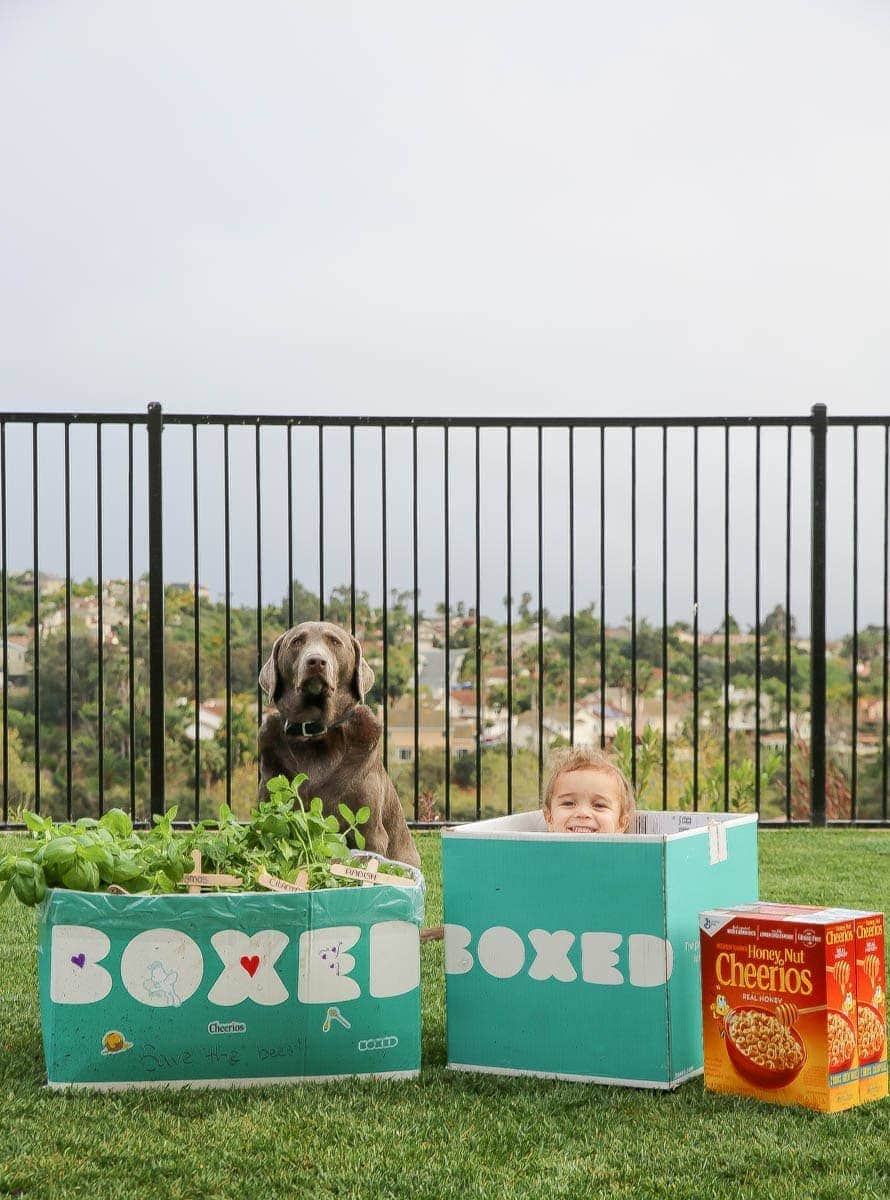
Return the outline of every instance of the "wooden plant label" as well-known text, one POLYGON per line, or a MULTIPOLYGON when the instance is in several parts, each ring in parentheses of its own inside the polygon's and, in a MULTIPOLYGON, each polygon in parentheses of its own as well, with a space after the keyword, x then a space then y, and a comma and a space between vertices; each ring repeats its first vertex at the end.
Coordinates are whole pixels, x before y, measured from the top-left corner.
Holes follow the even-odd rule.
POLYGON ((308 875, 306 871, 300 871, 295 882, 289 882, 270 875, 265 872, 259 875, 257 881, 259 885, 273 891, 284 893, 304 892, 308 890, 308 875))
POLYGON ((201 852, 196 849, 193 853, 194 871, 183 876, 180 884, 188 886, 190 894, 200 893, 201 889, 218 886, 238 886, 242 884, 242 878, 224 874, 210 874, 202 872, 201 852))
POLYGON ((337 876, 357 880, 365 884, 390 884, 398 886, 415 886, 415 882, 412 878, 397 876, 345 865, 341 863, 333 862, 330 867, 331 873, 337 876))
POLYGON ((379 868, 379 863, 376 858, 366 859, 365 869, 373 878, 362 883, 362 887, 373 887, 376 879, 379 868))

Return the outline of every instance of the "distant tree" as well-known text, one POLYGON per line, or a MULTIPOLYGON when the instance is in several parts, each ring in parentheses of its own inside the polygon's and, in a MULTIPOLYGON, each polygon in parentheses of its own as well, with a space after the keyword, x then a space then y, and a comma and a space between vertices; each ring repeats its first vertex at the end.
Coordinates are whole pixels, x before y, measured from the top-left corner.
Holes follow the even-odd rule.
MULTIPOLYGON (((326 610, 326 617, 330 620, 341 625, 346 629, 351 628, 353 602, 352 597, 352 588, 348 585, 340 585, 332 590, 326 610)), ((356 590, 355 597, 356 628, 363 630, 371 624, 371 607, 369 593, 364 590, 356 590)))
POLYGON ((764 635, 786 635, 786 620, 791 637, 795 635, 797 630, 796 620, 793 615, 786 617, 786 611, 781 604, 777 604, 766 616, 761 623, 761 630, 764 635))
POLYGON ((320 608, 318 594, 312 592, 301 584, 299 580, 295 579, 291 581, 290 596, 286 593, 277 612, 282 631, 288 628, 290 623, 290 608, 292 602, 293 610, 293 623, 297 624, 307 620, 318 620, 320 608))
MULTIPOLYGON (((857 631, 856 648, 858 662, 864 662, 883 658, 884 632, 883 627, 871 624, 857 631)), ((848 635, 842 640, 841 653, 844 657, 851 658, 853 653, 853 635, 848 635)))

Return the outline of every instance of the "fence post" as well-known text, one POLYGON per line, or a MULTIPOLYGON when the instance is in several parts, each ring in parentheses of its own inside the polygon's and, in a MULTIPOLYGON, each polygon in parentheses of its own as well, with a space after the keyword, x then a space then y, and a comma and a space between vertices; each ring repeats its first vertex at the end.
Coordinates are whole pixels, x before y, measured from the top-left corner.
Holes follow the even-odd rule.
POLYGON ((162 412, 160 403, 150 403, 148 407, 148 469, 149 643, 150 811, 152 815, 163 813, 165 806, 165 696, 164 633, 165 619, 163 553, 163 531, 162 412))
POLYGON ((812 825, 825 826, 826 822, 826 600, 826 461, 827 407, 818 403, 812 407, 811 544, 811 681, 810 811, 812 825))

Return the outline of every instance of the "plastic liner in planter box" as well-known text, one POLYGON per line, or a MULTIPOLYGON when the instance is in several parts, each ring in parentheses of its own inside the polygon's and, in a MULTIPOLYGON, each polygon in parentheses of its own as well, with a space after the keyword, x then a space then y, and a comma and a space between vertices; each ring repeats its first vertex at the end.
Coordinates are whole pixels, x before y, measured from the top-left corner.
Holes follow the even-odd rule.
POLYGON ((237 1086, 366 1075, 402 1078, 416 1076, 420 1066, 419 928, 423 921, 425 888, 421 872, 411 869, 416 886, 379 885, 292 893, 217 893, 131 896, 52 890, 37 911, 40 1003, 48 1086, 111 1089, 153 1086, 237 1086))
POLYGON ((653 1088, 672 1088, 703 1070, 698 913, 706 908, 754 901, 759 896, 755 815, 639 812, 634 834, 585 836, 549 833, 540 812, 472 823, 443 833, 443 848, 448 1064, 452 1069, 543 1076, 653 1088))

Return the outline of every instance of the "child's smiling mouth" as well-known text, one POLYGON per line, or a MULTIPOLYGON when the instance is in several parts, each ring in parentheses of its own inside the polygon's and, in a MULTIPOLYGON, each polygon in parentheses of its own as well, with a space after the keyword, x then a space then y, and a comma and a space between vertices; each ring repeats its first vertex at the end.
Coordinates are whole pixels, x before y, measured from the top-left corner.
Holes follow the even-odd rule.
POLYGON ((594 834, 598 831, 594 827, 584 824, 569 824, 566 828, 567 832, 575 834, 594 834))

